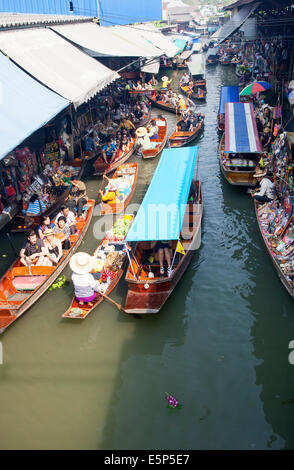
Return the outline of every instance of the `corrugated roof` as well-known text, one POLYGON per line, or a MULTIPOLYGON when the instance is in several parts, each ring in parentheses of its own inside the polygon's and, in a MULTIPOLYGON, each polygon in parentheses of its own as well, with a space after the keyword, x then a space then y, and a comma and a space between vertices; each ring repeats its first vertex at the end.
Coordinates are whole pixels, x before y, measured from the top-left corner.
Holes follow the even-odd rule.
POLYGON ((59 15, 36 14, 32 14, 12 13, 0 12, 0 28, 6 28, 27 26, 40 24, 40 25, 64 23, 75 23, 83 21, 92 21, 92 17, 87 16, 59 15))

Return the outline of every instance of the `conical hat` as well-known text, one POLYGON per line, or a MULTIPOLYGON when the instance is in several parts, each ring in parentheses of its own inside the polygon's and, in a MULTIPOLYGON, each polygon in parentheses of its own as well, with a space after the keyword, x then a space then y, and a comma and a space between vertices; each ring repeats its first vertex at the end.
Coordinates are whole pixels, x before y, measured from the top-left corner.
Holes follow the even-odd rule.
POLYGON ((88 253, 80 252, 73 255, 70 260, 70 267, 74 273, 81 274, 86 274, 90 272, 92 270, 93 266, 93 259, 88 253))
POLYGON ((147 133, 147 131, 145 127, 140 127, 136 130, 136 134, 138 137, 142 137, 146 135, 147 133))

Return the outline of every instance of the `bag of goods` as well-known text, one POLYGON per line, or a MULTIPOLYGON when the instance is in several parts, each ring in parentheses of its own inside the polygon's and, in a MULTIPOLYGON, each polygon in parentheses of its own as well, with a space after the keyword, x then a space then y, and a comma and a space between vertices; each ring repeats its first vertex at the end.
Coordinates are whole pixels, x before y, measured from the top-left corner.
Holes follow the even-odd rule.
POLYGON ((115 251, 112 251, 107 255, 106 260, 104 264, 104 268, 107 269, 113 266, 114 265, 119 265, 121 264, 123 260, 123 256, 119 253, 115 251))

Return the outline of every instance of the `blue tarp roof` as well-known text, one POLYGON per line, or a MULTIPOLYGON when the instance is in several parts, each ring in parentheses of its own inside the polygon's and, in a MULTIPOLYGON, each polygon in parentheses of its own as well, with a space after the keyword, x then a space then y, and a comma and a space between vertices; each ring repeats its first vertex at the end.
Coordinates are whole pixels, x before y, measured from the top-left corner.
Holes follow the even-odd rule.
POLYGON ((198 149, 197 147, 188 147, 184 148, 164 149, 160 160, 152 180, 128 234, 126 238, 127 242, 136 241, 175 240, 179 239, 182 224, 192 180, 198 149))
POLYGON ((222 86, 221 89, 220 103, 219 106, 218 114, 224 114, 225 112, 225 103, 230 102, 240 102, 239 90, 239 86, 222 86))
POLYGON ((177 55, 183 51, 185 47, 188 40, 187 38, 187 41, 183 39, 179 39, 181 38, 177 39, 176 39, 173 41, 174 43, 179 49, 178 53, 175 55, 177 55))
POLYGON ((30 135, 49 121, 60 112, 69 105, 69 101, 46 88, 27 74, 0 52, 0 127, 1 131, 0 148, 0 160, 4 157, 30 135))

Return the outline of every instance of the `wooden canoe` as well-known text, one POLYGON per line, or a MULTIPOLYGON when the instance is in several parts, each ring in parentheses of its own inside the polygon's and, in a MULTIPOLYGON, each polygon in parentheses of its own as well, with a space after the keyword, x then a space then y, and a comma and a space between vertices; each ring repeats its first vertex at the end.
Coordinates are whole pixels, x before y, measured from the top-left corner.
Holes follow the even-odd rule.
POLYGON ((170 147, 181 147, 185 145, 189 144, 197 138, 203 130, 204 126, 204 115, 201 121, 193 131, 176 131, 176 130, 170 135, 169 139, 169 143, 170 147))
POLYGON ((192 99, 202 101, 206 99, 206 95, 207 93, 205 89, 205 86, 196 85, 195 81, 192 93, 186 88, 188 87, 180 85, 181 92, 185 95, 192 99), (198 90, 202 90, 200 92, 200 94, 198 90))
MULTIPOLYGON (((74 296, 70 306, 67 310, 62 316, 63 318, 78 319, 85 319, 105 298, 99 293, 97 293, 96 299, 92 301, 92 306, 85 304, 81 306, 74 296), (79 311, 75 310, 79 308, 79 311)), ((123 275, 127 262, 127 255, 128 254, 124 253, 124 259, 122 264, 116 273, 116 276, 111 280, 107 289, 104 294, 108 296, 114 289, 123 275)), ((96 257, 96 255, 100 249, 108 244, 115 245, 117 249, 124 241, 118 242, 109 242, 105 237, 99 244, 95 250, 92 256, 96 257)))
POLYGON ((102 176, 104 174, 108 175, 107 174, 112 172, 113 171, 119 166, 126 162, 131 156, 134 152, 135 148, 134 143, 135 143, 135 139, 131 139, 129 145, 129 151, 123 153, 111 163, 109 165, 107 162, 106 164, 101 154, 98 158, 94 163, 94 175, 102 176))
POLYGON ((60 274, 68 263, 72 255, 78 248, 89 226, 92 217, 95 200, 88 200, 86 205, 88 208, 85 219, 77 221, 76 225, 78 230, 76 234, 70 236, 71 246, 69 250, 64 250, 62 258, 56 267, 42 266, 31 266, 31 275, 28 267, 22 265, 19 258, 15 261, 0 280, 0 334, 24 313, 44 294, 54 281, 60 274))
MULTIPOLYGON (((100 201, 100 214, 96 214, 98 215, 119 214, 124 211, 127 206, 131 200, 133 196, 137 184, 138 168, 138 163, 134 162, 132 163, 126 163, 118 167, 115 172, 111 179, 111 180, 116 180, 124 175, 128 175, 132 176, 133 174, 134 179, 132 184, 130 193, 118 204, 113 204, 107 203, 100 201)), ((108 185, 107 179, 104 186, 104 187, 108 185)), ((95 216, 96 212, 95 210, 95 216)))
MULTIPOLYGON (((255 208, 255 212, 260 233, 267 251, 273 265, 282 283, 293 299, 294 297, 294 272, 288 274, 287 276, 282 269, 280 264, 274 254, 272 250, 269 242, 265 235, 262 225, 261 220, 258 213, 258 208, 261 207, 255 200, 254 202, 255 208)), ((283 237, 279 240, 282 242, 283 237)))
POLYGON ((162 100, 162 98, 160 101, 156 101, 155 97, 156 97, 158 93, 154 93, 150 96, 147 95, 147 97, 151 102, 154 106, 169 112, 171 112, 175 114, 180 114, 180 112, 179 108, 174 107, 169 104, 164 103, 162 100))
POLYGON ((250 159, 246 158, 245 160, 241 154, 234 154, 233 158, 231 154, 224 153, 225 133, 222 137, 219 148, 220 164, 221 170, 225 178, 231 185, 252 187, 256 185, 256 180, 253 176, 255 172, 257 164, 261 156, 260 154, 250 154, 250 159))
MULTIPOLYGON (((8 227, 10 232, 26 232, 29 230, 34 230, 41 224, 42 216, 49 216, 58 210, 59 207, 63 205, 70 193, 71 185, 68 185, 62 194, 56 199, 54 203, 49 206, 42 214, 35 216, 29 218, 33 221, 29 226, 25 222, 25 217, 20 213, 17 214, 14 219, 8 227)), ((77 179, 80 179, 83 173, 86 164, 84 161, 81 167, 80 164, 80 160, 73 160, 69 166, 80 168, 77 179)))
POLYGON ((157 139, 150 139, 151 142, 156 142, 158 146, 154 149, 146 150, 142 150, 142 155, 143 159, 148 159, 157 157, 163 149, 166 143, 167 139, 167 122, 165 118, 161 116, 151 118, 155 120, 159 130, 158 137, 157 139))
MULTIPOLYGON (((158 313, 176 286, 183 275, 192 258, 195 251, 200 247, 201 241, 201 226, 203 206, 201 186, 198 180, 193 182, 197 189, 197 194, 193 202, 187 202, 186 210, 181 231, 181 243, 185 251, 185 255, 178 253, 175 258, 174 267, 171 277, 164 276, 160 276, 160 268, 157 262, 150 263, 144 260, 145 254, 140 242, 136 244, 134 251, 134 255, 128 268, 125 279, 128 285, 128 291, 124 311, 129 314, 153 314, 158 313), (149 275, 150 269, 154 275, 151 279, 149 275)), ((177 245, 177 240, 172 243, 172 249, 175 250, 177 245)))

